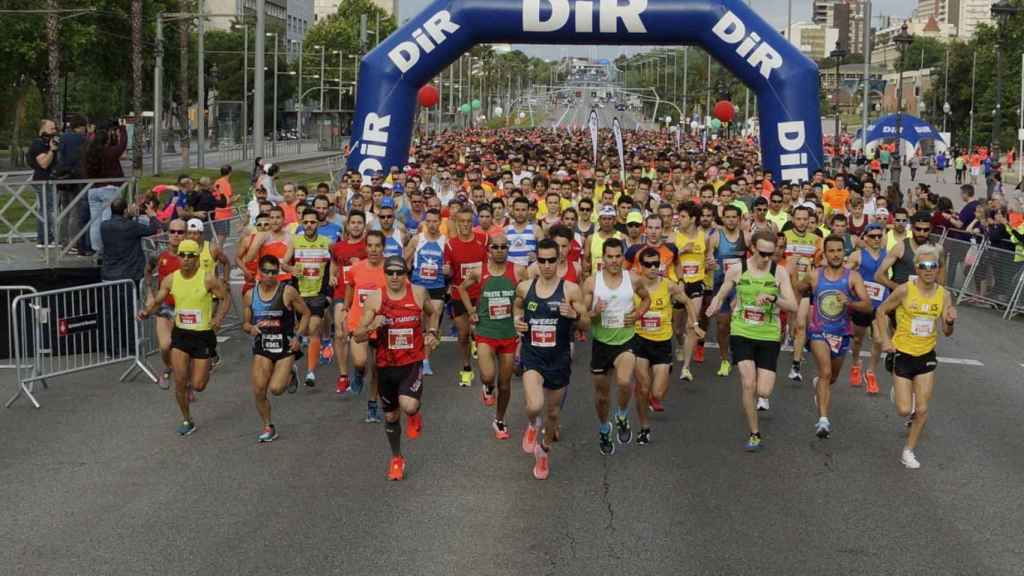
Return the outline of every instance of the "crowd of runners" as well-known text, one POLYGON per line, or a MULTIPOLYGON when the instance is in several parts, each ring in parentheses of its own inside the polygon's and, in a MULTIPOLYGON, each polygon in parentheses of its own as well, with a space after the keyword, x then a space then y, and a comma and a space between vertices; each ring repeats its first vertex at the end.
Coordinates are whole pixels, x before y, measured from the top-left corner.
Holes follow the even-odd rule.
POLYGON ((197 429, 190 406, 207 384, 217 345, 216 333, 230 308, 229 271, 241 270, 243 331, 252 338, 251 382, 261 426, 259 443, 278 438, 268 396, 317 385, 317 365, 337 365, 336 393, 356 397, 367 389, 367 422, 382 422, 391 452, 387 478, 404 478, 403 433, 412 440, 422 432, 421 398, 425 381, 433 386, 480 386, 479 401, 494 414, 490 429, 498 442, 519 434, 537 480, 549 477, 552 448, 562 433, 559 419, 578 348, 589 345, 599 451, 610 457, 618 445, 652 443, 651 412, 661 412, 669 389, 694 380, 693 364, 713 360, 706 338, 717 343, 718 378, 739 374, 746 451, 756 452, 765 446, 757 414, 768 410, 783 348, 793 348, 789 379, 803 381, 802 362, 808 353, 816 368, 811 391, 818 413, 806 432, 824 440, 833 434, 831 389, 839 381, 877 395, 885 384, 910 429, 899 460, 908 468, 920 467, 914 451, 927 418, 933 388, 938 332, 951 336, 957 313, 941 283, 946 257, 929 239, 933 214, 884 193, 869 171, 815 172, 807 182, 777 184, 760 166, 755 142, 740 138, 702 142, 655 131, 626 131, 623 171, 615 149, 603 147, 595 165, 589 131, 537 129, 451 132, 417 142, 408 165, 366 177, 350 172, 337 184, 321 184, 314 190, 264 177, 255 182, 245 224, 230 258, 198 220, 169 222, 167 248, 151 262, 151 293, 141 317, 155 315, 165 370, 160 385, 174 385, 182 420, 176 431, 186 437, 197 429), (434 377, 430 359, 448 322, 457 336, 458 379, 450 383, 434 377), (523 393, 525 422, 507 413, 514 390, 523 393), (891 378, 879 374, 882 358, 891 378))

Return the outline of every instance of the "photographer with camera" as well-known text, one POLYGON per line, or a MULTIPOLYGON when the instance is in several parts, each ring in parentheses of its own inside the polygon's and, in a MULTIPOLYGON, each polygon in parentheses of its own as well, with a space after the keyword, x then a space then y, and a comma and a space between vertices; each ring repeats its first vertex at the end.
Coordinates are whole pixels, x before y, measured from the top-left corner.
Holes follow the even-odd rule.
POLYGON ((33 170, 33 180, 40 183, 36 184, 37 202, 36 211, 37 217, 37 248, 57 247, 53 240, 54 229, 53 222, 53 214, 56 210, 54 189, 43 182, 54 179, 54 172, 57 165, 58 151, 60 144, 56 123, 50 119, 42 119, 39 124, 38 137, 32 141, 26 156, 27 163, 33 170), (45 223, 41 218, 45 217, 45 223))
MULTIPOLYGON (((59 161, 55 174, 56 178, 66 180, 82 179, 81 162, 82 153, 88 141, 86 118, 76 114, 71 117, 65 132, 61 137, 58 153, 59 161)), ((61 224, 62 230, 61 236, 69 241, 88 225, 89 211, 87 199, 83 199, 77 206, 69 212, 61 224)), ((73 202, 83 188, 82 184, 61 183, 58 187, 61 210, 73 202)), ((91 255, 89 234, 82 235, 77 244, 69 250, 69 254, 91 255)))
MULTIPOLYGON (((94 138, 87 145, 82 158, 82 170, 84 178, 96 180, 107 178, 117 179, 125 178, 120 160, 127 146, 127 135, 124 126, 117 122, 112 122, 106 127, 97 129, 94 138)), ((88 193, 88 201, 90 213, 90 238, 92 249, 102 258, 103 244, 100 232, 100 223, 111 218, 110 204, 119 194, 119 182, 100 182, 95 183, 88 193)))

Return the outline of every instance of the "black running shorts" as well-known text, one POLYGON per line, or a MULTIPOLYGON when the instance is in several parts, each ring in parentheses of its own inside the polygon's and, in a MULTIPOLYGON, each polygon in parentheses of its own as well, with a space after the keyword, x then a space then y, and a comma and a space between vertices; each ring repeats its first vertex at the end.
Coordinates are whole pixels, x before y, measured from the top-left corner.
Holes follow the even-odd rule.
POLYGON ((384 412, 393 412, 399 409, 399 396, 405 396, 420 400, 422 392, 422 363, 420 361, 400 366, 378 367, 378 380, 379 394, 384 412))
POLYGON ((744 361, 754 361, 756 368, 776 372, 781 344, 777 341, 756 340, 740 336, 732 335, 729 340, 734 364, 744 361))

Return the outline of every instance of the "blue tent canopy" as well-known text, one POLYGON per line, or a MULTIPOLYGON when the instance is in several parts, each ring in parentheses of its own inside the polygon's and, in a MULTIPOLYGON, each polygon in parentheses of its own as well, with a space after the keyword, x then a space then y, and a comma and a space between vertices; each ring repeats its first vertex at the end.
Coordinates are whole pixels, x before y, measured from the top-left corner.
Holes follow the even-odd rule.
MULTIPOLYGON (((900 135, 906 146, 914 149, 922 140, 933 140, 947 147, 949 143, 944 140, 938 129, 920 118, 904 113, 902 117, 900 135)), ((874 142, 897 138, 897 114, 890 114, 879 119, 874 123, 868 125, 868 135, 866 142, 869 147, 874 142)), ((861 140, 861 131, 858 130, 856 138, 861 140)))

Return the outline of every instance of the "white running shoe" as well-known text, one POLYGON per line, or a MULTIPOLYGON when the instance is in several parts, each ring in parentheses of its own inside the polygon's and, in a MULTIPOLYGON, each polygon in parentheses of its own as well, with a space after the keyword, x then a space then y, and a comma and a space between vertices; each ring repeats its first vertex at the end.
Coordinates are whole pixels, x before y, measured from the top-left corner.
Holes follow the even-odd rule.
POLYGON ((770 411, 770 406, 768 398, 758 397, 756 407, 757 411, 770 411))
POLYGON ((789 372, 788 377, 791 381, 798 382, 802 382, 802 375, 800 371, 795 366, 791 366, 791 368, 789 372))
POLYGON ((913 451, 905 447, 902 452, 901 459, 902 464, 909 469, 916 469, 920 468, 921 464, 917 459, 913 451))

